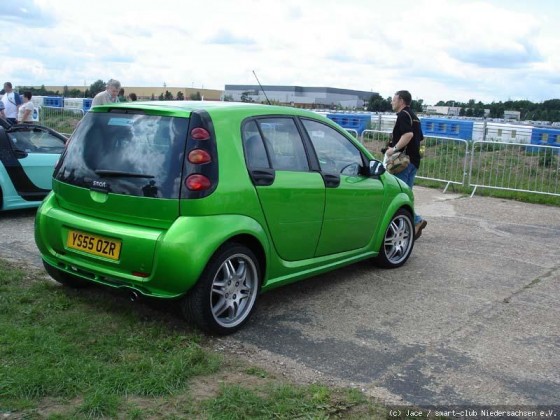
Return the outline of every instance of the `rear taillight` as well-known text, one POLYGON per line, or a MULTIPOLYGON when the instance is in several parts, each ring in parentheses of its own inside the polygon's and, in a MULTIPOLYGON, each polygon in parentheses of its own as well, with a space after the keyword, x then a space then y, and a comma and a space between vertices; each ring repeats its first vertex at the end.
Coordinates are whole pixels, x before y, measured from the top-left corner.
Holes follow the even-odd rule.
POLYGON ((200 149, 196 149, 191 151, 190 151, 188 155, 188 161, 193 164, 205 164, 211 162, 212 159, 210 153, 204 150, 200 149))
POLYGON ((183 184, 180 195, 181 199, 201 199, 207 197, 215 191, 217 187, 219 179, 217 142, 212 119, 207 111, 198 110, 191 112, 189 133, 187 140, 184 159, 183 184))
POLYGON ((201 191, 208 190, 212 185, 210 180, 206 176, 199 174, 192 174, 186 178, 185 182, 185 186, 191 191, 201 191))
POLYGON ((191 132, 191 136, 193 140, 206 140, 210 139, 210 133, 205 129, 201 127, 196 127, 198 128, 194 128, 191 132))

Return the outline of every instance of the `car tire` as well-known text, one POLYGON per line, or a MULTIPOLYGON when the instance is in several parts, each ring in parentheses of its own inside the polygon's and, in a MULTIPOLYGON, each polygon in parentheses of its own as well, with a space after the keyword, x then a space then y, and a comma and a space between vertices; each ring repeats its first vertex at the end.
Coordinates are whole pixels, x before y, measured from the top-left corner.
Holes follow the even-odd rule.
POLYGON ((375 259, 375 263, 380 266, 386 268, 396 268, 402 266, 407 260, 411 254, 414 244, 414 226, 412 214, 408 211, 404 209, 399 209, 392 218, 385 232, 380 250, 378 255, 375 259))
POLYGON ((51 277, 56 281, 60 283, 65 286, 78 289, 79 288, 85 288, 90 286, 90 283, 80 278, 64 272, 58 269, 43 261, 44 268, 51 277))
POLYGON ((181 307, 183 314, 188 321, 193 323, 203 331, 219 335, 231 334, 239 329, 247 322, 254 311, 261 282, 261 272, 259 263, 254 253, 246 246, 236 243, 228 243, 221 247, 214 255, 208 263, 196 284, 181 301, 181 307))

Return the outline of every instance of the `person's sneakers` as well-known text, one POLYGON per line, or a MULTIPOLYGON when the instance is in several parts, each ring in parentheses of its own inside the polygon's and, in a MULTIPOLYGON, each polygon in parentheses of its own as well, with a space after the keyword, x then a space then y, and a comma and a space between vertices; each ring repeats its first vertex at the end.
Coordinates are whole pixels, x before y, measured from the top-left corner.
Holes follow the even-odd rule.
POLYGON ((423 219, 423 220, 418 223, 415 225, 415 229, 414 240, 416 240, 421 236, 422 232, 422 231, 427 225, 427 221, 423 219))

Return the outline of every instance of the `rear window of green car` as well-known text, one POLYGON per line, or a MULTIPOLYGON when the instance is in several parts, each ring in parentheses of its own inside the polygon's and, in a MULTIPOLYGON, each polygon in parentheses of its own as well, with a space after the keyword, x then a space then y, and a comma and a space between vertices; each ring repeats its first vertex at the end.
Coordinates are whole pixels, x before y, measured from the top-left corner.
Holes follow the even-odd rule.
POLYGON ((65 153, 55 171, 55 179, 67 183, 81 187, 103 190, 111 193, 158 198, 178 198, 181 180, 181 171, 189 122, 188 118, 169 117, 149 115, 142 113, 119 113, 114 111, 106 113, 89 113, 84 117, 72 138, 65 153))

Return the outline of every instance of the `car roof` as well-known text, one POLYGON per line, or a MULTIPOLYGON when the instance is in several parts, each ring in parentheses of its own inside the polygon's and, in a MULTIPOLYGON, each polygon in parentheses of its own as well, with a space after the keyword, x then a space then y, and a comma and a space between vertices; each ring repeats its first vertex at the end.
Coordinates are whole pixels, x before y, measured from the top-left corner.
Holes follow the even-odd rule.
MULTIPOLYGON (((344 129, 331 120, 324 116, 310 110, 285 106, 240 102, 218 101, 181 101, 172 100, 168 101, 140 101, 116 103, 99 105, 90 109, 94 112, 105 112, 114 109, 127 109, 131 110, 136 109, 155 114, 179 117, 190 117, 191 112, 200 111, 206 111, 212 114, 235 112, 244 117, 251 116, 295 116, 306 117, 321 121, 332 127, 336 127, 348 137, 350 136, 344 129)), ((360 142, 353 139, 358 145, 360 142)))
POLYGON ((205 110, 210 112, 213 110, 226 110, 228 109, 240 111, 252 111, 258 113, 300 115, 317 116, 318 114, 308 110, 290 107, 242 102, 216 101, 141 101, 129 102, 106 104, 93 107, 92 110, 97 111, 120 108, 135 109, 141 109, 145 110, 150 109, 154 111, 181 112, 191 112, 201 110, 205 110))

